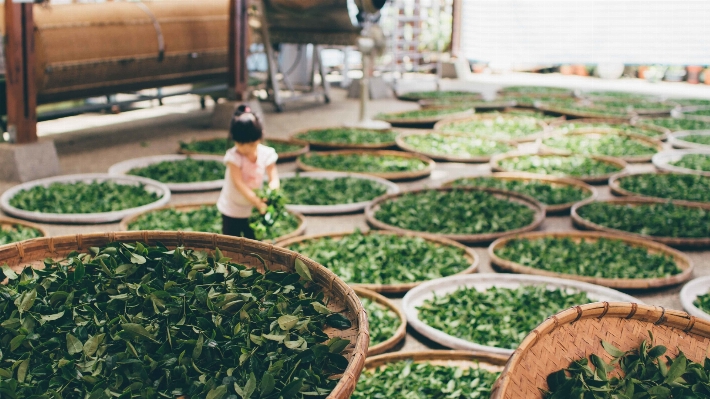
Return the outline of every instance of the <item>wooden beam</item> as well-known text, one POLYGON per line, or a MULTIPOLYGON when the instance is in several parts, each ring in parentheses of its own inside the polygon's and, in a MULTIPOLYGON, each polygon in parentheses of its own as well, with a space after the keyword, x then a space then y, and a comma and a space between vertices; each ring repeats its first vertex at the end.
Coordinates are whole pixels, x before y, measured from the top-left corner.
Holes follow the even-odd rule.
POLYGON ((248 0, 229 0, 229 23, 228 84, 228 99, 236 101, 242 101, 247 100, 248 80, 248 74, 246 63, 249 47, 248 32, 249 28, 248 23, 248 0))
POLYGON ((459 57, 460 53, 461 43, 462 10, 463 0, 453 0, 452 19, 452 25, 451 48, 451 53, 452 57, 459 57))
POLYGON ((35 76, 34 28, 32 3, 17 3, 7 0, 5 4, 5 10, 6 42, 5 46, 6 62, 6 86, 8 129, 12 140, 18 143, 31 143, 37 141, 36 122, 37 122, 36 111, 37 100, 35 76))

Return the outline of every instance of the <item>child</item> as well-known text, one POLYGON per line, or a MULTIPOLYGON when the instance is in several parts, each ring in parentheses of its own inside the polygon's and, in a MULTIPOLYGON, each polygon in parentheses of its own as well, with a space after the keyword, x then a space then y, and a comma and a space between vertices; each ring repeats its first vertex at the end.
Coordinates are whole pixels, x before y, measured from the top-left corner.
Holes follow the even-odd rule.
POLYGON ((276 167, 278 156, 274 149, 261 144, 263 137, 263 130, 261 122, 248 106, 241 105, 236 111, 231 122, 230 129, 231 138, 235 141, 235 145, 226 152, 224 162, 227 166, 224 185, 216 206, 222 215, 223 224, 222 231, 224 235, 237 236, 254 239, 254 233, 249 224, 249 218, 254 207, 261 213, 265 213, 267 206, 264 201, 255 194, 254 190, 263 186, 264 174, 268 174, 269 188, 278 189, 280 185, 276 167))

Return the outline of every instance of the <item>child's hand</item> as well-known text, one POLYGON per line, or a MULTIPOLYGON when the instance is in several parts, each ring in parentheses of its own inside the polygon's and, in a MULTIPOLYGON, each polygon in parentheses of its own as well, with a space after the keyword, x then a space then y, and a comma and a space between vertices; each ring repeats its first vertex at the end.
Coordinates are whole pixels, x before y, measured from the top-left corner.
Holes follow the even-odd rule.
POLYGON ((278 180, 271 180, 268 185, 270 189, 275 190, 279 189, 280 187, 280 181, 278 180))
POLYGON ((256 207, 260 214, 263 215, 266 213, 267 209, 267 204, 262 200, 256 207))

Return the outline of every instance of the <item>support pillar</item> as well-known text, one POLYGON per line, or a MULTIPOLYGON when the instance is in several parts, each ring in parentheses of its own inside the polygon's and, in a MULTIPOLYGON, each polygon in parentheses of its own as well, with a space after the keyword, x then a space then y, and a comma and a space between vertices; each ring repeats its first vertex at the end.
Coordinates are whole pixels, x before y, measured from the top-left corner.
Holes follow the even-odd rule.
POLYGON ((246 63, 249 47, 249 43, 248 8, 248 0, 229 0, 229 24, 228 75, 228 99, 232 101, 243 101, 247 99, 248 81, 248 73, 246 63))
POLYGON ((6 43, 5 51, 6 57, 6 86, 8 129, 11 142, 22 144, 37 142, 37 133, 36 126, 37 120, 36 111, 37 101, 35 77, 34 27, 32 3, 17 3, 7 0, 4 5, 5 9, 6 43))

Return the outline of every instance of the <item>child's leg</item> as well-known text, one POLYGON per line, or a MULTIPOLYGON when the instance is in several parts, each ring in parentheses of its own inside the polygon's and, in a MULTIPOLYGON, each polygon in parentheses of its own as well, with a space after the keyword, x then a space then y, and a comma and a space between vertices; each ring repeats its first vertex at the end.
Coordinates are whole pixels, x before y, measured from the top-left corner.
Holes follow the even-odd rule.
POLYGON ((232 236, 240 237, 244 237, 250 239, 255 239, 254 231, 250 228, 248 218, 234 218, 222 215, 222 234, 232 236))

